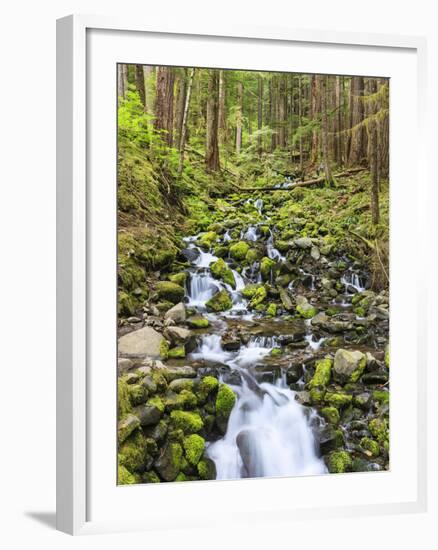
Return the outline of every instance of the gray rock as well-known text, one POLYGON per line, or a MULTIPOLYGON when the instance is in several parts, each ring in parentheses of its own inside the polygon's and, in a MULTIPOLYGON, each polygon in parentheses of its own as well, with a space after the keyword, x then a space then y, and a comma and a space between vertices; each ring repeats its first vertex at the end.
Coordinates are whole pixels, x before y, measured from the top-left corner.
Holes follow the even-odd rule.
POLYGON ((165 319, 170 319, 174 321, 176 323, 181 323, 185 321, 186 319, 186 312, 184 304, 182 302, 177 304, 167 311, 164 316, 165 319))
POLYGON ((311 239, 308 237, 302 237, 295 240, 294 243, 297 247, 303 249, 307 249, 311 248, 313 244, 311 239))
POLYGON ((350 381, 352 382, 356 382, 364 371, 366 364, 366 357, 361 351, 351 351, 343 349, 337 349, 334 359, 333 372, 334 380, 342 384, 350 381))
POLYGON ((179 473, 183 451, 179 443, 173 442, 169 442, 162 453, 155 462, 155 469, 165 481, 173 481, 179 473))
POLYGON ((132 414, 128 414, 118 422, 118 443, 120 444, 127 439, 130 434, 137 428, 140 426, 140 421, 138 417, 132 414))
POLYGON ((161 418, 163 413, 154 403, 149 401, 144 405, 135 408, 134 412, 139 421, 142 426, 149 426, 157 424, 161 418))
POLYGON ((183 345, 187 344, 192 336, 192 334, 190 330, 180 327, 175 326, 171 326, 166 328, 164 334, 167 339, 174 345, 183 345))
POLYGON ((290 311, 294 310, 294 307, 291 299, 287 291, 283 288, 281 288, 280 291, 280 298, 284 308, 288 311, 290 311))
POLYGON ((140 329, 129 333, 123 336, 119 340, 119 345, 118 350, 121 355, 130 356, 146 356, 159 358, 160 354, 160 345, 164 339, 162 335, 150 327, 144 327, 140 329))
POLYGON ((134 366, 134 364, 130 359, 126 358, 119 358, 118 361, 118 375, 120 376, 124 373, 126 372, 134 366))
POLYGON ((160 368, 159 372, 163 375, 167 382, 171 382, 173 380, 180 378, 196 378, 196 371, 192 367, 188 366, 179 366, 171 367, 165 366, 167 367, 160 368))
POLYGON ((295 395, 295 399, 302 405, 310 405, 311 403, 310 393, 307 391, 297 391, 295 395))
POLYGON ((310 252, 312 259, 313 259, 317 261, 320 259, 320 251, 318 247, 316 246, 312 246, 311 250, 311 254, 310 252))
POLYGON ((324 313, 326 312, 319 312, 312 318, 311 323, 314 326, 319 326, 327 322, 328 322, 328 316, 324 313))

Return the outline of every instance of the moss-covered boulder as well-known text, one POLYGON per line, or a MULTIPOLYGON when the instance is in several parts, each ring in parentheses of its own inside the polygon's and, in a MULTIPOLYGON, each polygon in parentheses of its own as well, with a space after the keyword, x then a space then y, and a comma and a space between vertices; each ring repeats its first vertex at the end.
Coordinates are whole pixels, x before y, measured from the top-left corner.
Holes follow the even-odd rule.
POLYGON ((380 448, 378 442, 373 439, 367 437, 363 437, 360 442, 360 446, 368 456, 372 457, 376 457, 379 456, 380 452, 380 448))
POLYGON ((354 396, 341 392, 327 391, 324 396, 325 403, 329 405, 340 409, 345 407, 351 405, 354 396))
POLYGON ((250 247, 247 243, 243 241, 240 241, 230 246, 229 251, 230 257, 236 261, 241 261, 245 260, 246 256, 247 253, 250 247))
POLYGON ((118 423, 118 440, 119 444, 126 440, 140 425, 140 421, 138 417, 132 414, 128 414, 122 418, 118 423))
POLYGON ((205 442, 204 438, 197 434, 192 434, 184 438, 183 447, 185 452, 185 456, 187 460, 191 465, 196 466, 201 458, 203 454, 205 447, 205 442))
POLYGON ((217 233, 213 231, 209 231, 201 235, 201 236, 198 240, 198 244, 205 249, 210 249, 216 241, 217 241, 218 237, 217 233))
POLYGON ((333 363, 333 360, 329 357, 325 357, 325 358, 316 362, 315 367, 315 373, 314 375, 308 384, 309 389, 317 388, 324 389, 327 387, 330 382, 333 363))
POLYGON ((335 425, 339 424, 340 419, 340 415, 338 409, 334 407, 323 407, 320 412, 324 419, 329 423, 333 425, 335 425))
POLYGON ((189 327, 195 329, 201 329, 206 328, 208 327, 210 323, 209 323, 208 319, 207 319, 201 315, 196 315, 188 318, 186 322, 189 327))
POLYGON ((215 464, 210 458, 204 458, 198 462, 197 467, 198 474, 201 480, 212 480, 216 479, 216 468, 215 464))
POLYGON ((117 481, 118 485, 127 485, 134 484, 137 482, 136 478, 126 467, 119 464, 118 467, 118 472, 117 481))
POLYGON ((118 418, 119 420, 125 416, 130 412, 131 412, 132 406, 130 399, 130 390, 128 384, 124 378, 118 378, 118 384, 117 388, 118 392, 118 418))
POLYGON ((204 403, 210 395, 214 393, 219 387, 219 383, 217 379, 213 376, 206 376, 201 379, 198 385, 196 394, 200 403, 204 403))
POLYGON ((260 284, 256 283, 257 284, 249 284, 244 287, 241 292, 244 297, 248 299, 252 299, 259 288, 260 288, 264 285, 260 284))
POLYGON ((306 319, 310 319, 315 316, 317 312, 316 308, 312 306, 304 296, 297 296, 296 299, 297 304, 296 309, 300 316, 306 319))
POLYGON ((232 271, 221 257, 215 262, 210 265, 210 269, 213 276, 217 279, 219 279, 228 284, 234 289, 236 288, 236 282, 232 271))
POLYGON ((184 345, 180 345, 173 348, 169 349, 167 354, 167 358, 172 359, 184 358, 186 355, 185 347, 184 345))
POLYGON ((250 248, 246 254, 245 259, 246 263, 250 265, 254 264, 254 262, 258 261, 261 257, 262 255, 259 249, 255 248, 250 248))
POLYGON ((266 315, 270 317, 275 317, 277 313, 277 305, 278 304, 272 303, 270 304, 269 304, 266 310, 266 315))
POLYGON ((228 424, 229 417, 236 401, 236 397, 234 393, 230 387, 225 384, 220 384, 218 392, 216 398, 216 422, 219 429, 224 435, 228 424))
POLYGON ((265 287, 264 286, 260 286, 255 292, 249 304, 250 308, 255 308, 261 304, 263 302, 264 302, 267 297, 267 291, 265 287))
POLYGON ((260 263, 260 271, 263 281, 271 281, 272 271, 275 265, 275 261, 267 257, 263 257, 260 263))
POLYGON ((145 483, 160 483, 161 481, 159 477, 155 471, 151 470, 152 471, 145 472, 142 477, 142 481, 145 483))
POLYGON ((187 389, 183 389, 178 393, 169 392, 171 393, 166 396, 165 403, 165 407, 166 411, 181 410, 191 410, 197 407, 197 399, 194 393, 187 389))
POLYGON ((359 351, 352 351, 344 349, 338 349, 335 354, 333 372, 334 380, 340 384, 344 384, 348 382, 357 382, 366 368, 366 355, 359 351))
POLYGON ((146 442, 145 438, 141 430, 137 430, 129 436, 119 447, 118 456, 119 464, 125 466, 130 472, 141 472, 145 470, 147 465, 148 456, 146 442))
POLYGON ((204 425, 201 416, 196 412, 192 412, 177 410, 173 410, 170 415, 171 421, 174 426, 179 429, 182 429, 184 433, 188 434, 191 433, 196 433, 202 430, 204 425))
POLYGON ((184 271, 178 273, 172 274, 169 275, 169 281, 170 281, 182 287, 184 287, 187 277, 187 273, 184 271))
POLYGON ((334 451, 329 454, 325 459, 326 464, 328 469, 330 473, 343 473, 352 471, 352 459, 350 454, 346 451, 334 451))
POLYGON ((214 295, 211 299, 206 302, 206 307, 208 311, 217 312, 226 311, 232 307, 232 300, 230 294, 226 290, 222 290, 214 295))
POLYGON ((161 454, 157 459, 154 464, 155 469, 164 481, 174 481, 180 471, 181 463, 183 455, 183 450, 181 445, 176 442, 169 442, 166 446, 161 454))
POLYGON ((176 304, 182 301, 184 297, 185 292, 183 287, 178 284, 168 281, 161 281, 156 284, 155 289, 157 293, 159 298, 170 302, 176 304))

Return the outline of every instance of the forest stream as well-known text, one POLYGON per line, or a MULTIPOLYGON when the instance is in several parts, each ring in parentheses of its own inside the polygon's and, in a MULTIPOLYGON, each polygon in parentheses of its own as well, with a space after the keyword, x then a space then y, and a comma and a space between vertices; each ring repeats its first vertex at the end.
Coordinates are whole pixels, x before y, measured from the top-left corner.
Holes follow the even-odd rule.
POLYGON ((144 316, 131 315, 121 324, 119 346, 119 443, 119 482, 126 483, 275 476, 291 476, 388 469, 389 352, 388 347, 389 303, 387 291, 372 292, 366 266, 340 249, 333 253, 321 238, 302 237, 298 230, 280 238, 275 222, 281 203, 262 191, 254 196, 234 194, 231 200, 220 200, 220 212, 208 231, 182 238, 180 252, 168 281, 157 282, 155 300, 170 304, 160 310, 151 302, 143 308, 144 316))

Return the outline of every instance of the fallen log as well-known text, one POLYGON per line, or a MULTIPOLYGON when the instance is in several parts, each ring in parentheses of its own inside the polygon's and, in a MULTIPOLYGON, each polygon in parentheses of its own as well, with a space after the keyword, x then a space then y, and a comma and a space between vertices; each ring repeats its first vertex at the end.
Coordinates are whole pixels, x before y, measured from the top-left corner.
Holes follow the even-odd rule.
MULTIPOLYGON (((325 175, 317 178, 301 181, 296 182, 285 188, 281 187, 274 186, 266 187, 240 187, 241 192, 253 192, 260 191, 258 192, 273 191, 289 191, 294 189, 298 187, 303 187, 325 182, 326 180, 325 175)), ((338 178, 347 177, 354 174, 365 170, 365 168, 356 168, 333 175, 334 179, 338 178)))

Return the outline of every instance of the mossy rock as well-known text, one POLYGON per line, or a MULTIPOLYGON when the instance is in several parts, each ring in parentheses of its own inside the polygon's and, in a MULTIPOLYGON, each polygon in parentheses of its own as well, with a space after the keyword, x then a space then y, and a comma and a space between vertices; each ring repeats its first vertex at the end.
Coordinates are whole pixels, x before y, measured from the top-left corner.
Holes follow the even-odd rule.
POLYGON ((387 406, 389 405, 390 393, 389 391, 381 390, 374 390, 372 394, 372 399, 381 405, 387 406))
POLYGON ((371 420, 368 426, 369 430, 373 436, 379 443, 382 447, 386 448, 389 443, 389 429, 387 420, 383 418, 376 418, 371 420))
POLYGON ((333 451, 325 458, 326 464, 328 469, 330 473, 340 473, 351 472, 353 463, 350 454, 346 451, 333 451))
POLYGON ((141 384, 129 384, 129 392, 130 400, 133 406, 141 405, 141 404, 145 403, 148 397, 148 392, 145 386, 141 384))
POLYGON ((124 465, 130 472, 143 472, 146 468, 148 456, 145 438, 140 430, 137 430, 129 436, 119 447, 119 464, 124 465))
POLYGON ((161 281, 156 284, 155 290, 160 298, 170 302, 173 304, 177 304, 183 300, 185 292, 183 287, 178 284, 171 282, 165 281, 161 281))
POLYGON ((226 311, 232 307, 232 300, 230 294, 226 290, 222 290, 217 293, 209 300, 205 304, 208 311, 217 312, 226 311))
POLYGON ((137 483, 136 476, 130 472, 129 471, 125 466, 119 464, 118 467, 118 472, 117 481, 118 485, 129 485, 137 483))
POLYGON ((203 454, 205 447, 205 442, 204 438, 197 434, 192 434, 184 438, 183 447, 185 452, 185 456, 187 460, 191 465, 196 466, 201 458, 203 454))
POLYGON ((231 258, 239 262, 245 260, 245 259, 250 247, 247 243, 243 241, 239 241, 229 247, 229 253, 231 258))
POLYGON ((234 393, 230 387, 223 383, 219 385, 218 393, 216 397, 216 422, 221 432, 225 434, 228 423, 229 417, 236 401, 236 397, 234 393))
POLYGON ((173 359, 184 358, 186 355, 185 347, 186 346, 182 345, 181 346, 177 346, 168 350, 167 357, 169 359, 173 359))
POLYGON ((236 288, 236 284, 234 276, 232 271, 221 257, 216 262, 214 262, 210 265, 210 269, 213 276, 217 279, 219 279, 228 284, 234 289, 236 288))
POLYGON ((270 317, 275 317, 277 314, 277 304, 273 303, 272 303, 270 304, 269 304, 266 310, 266 315, 270 317))
POLYGON ((259 286, 261 287, 257 288, 249 304, 250 309, 251 308, 257 308, 267 297, 267 291, 265 287, 263 286, 259 286))
POLYGON ((138 304, 137 300, 132 295, 127 293, 123 291, 119 291, 118 296, 118 312, 119 316, 123 316, 128 317, 134 315, 136 311, 138 304))
POLYGON ((209 231, 205 233, 198 239, 198 241, 199 245, 204 248, 209 249, 213 246, 213 242, 214 243, 217 241, 218 237, 217 233, 213 231, 209 231))
POLYGON ((142 479, 144 483, 160 483, 161 481, 159 477, 156 472, 152 470, 144 473, 142 479))
POLYGON ((119 444, 125 441, 140 425, 140 421, 138 417, 132 414, 128 414, 122 418, 118 423, 118 440, 119 444))
POLYGON ((307 302, 303 303, 296 306, 296 310, 299 314, 299 315, 305 319, 310 319, 315 316, 317 313, 317 309, 307 302))
POLYGON ((132 410, 132 406, 130 398, 130 393, 129 386, 124 378, 119 378, 117 387, 118 395, 118 418, 119 420, 123 417, 127 415, 132 410))
POLYGON ((188 318, 186 322, 190 328, 199 329, 207 328, 210 324, 208 320, 204 317, 200 315, 196 315, 188 318))
POLYGON ((271 356, 273 357, 277 357, 282 355, 283 353, 282 349, 280 348, 273 348, 270 353, 271 356))
POLYGON ((183 271, 183 272, 178 273, 169 275, 169 280, 173 283, 174 283, 182 287, 184 287, 187 277, 187 273, 183 271))
POLYGON ((209 395, 210 395, 218 389, 219 385, 217 378, 210 376, 205 376, 200 380, 197 390, 197 395, 200 402, 205 402, 209 395))
POLYGON ((380 448, 378 442, 370 438, 366 437, 363 437, 360 442, 360 446, 365 452, 368 456, 375 457, 379 456, 380 452, 380 448))
POLYGON ((317 405, 322 403, 324 399, 326 393, 324 389, 316 388, 316 387, 311 389, 309 393, 310 401, 313 405, 317 405))
POLYGON ((263 257, 260 263, 260 271, 262 278, 264 281, 268 281, 271 279, 272 271, 276 264, 273 260, 267 257, 263 257))
POLYGON ((180 393, 176 393, 168 397, 165 401, 165 407, 166 411, 183 410, 190 410, 196 408, 198 402, 196 397, 194 393, 187 389, 181 389, 180 393))
POLYGON ((351 395, 339 392, 326 392, 324 397, 324 401, 328 404, 339 409, 347 406, 352 404, 353 396, 351 395))
POLYGON ((314 375, 308 384, 309 389, 319 388, 324 390, 330 382, 333 363, 333 361, 330 357, 326 357, 326 358, 316 361, 315 367, 316 367, 314 375))
POLYGON ((340 415, 338 409, 334 407, 325 407, 321 409, 321 414, 325 420, 329 423, 333 425, 338 425, 340 420, 340 415))
POLYGON ((246 263, 250 265, 254 264, 255 262, 259 260, 261 256, 261 252, 256 248, 250 248, 246 254, 245 259, 246 263))
POLYGON ((228 254, 229 251, 228 246, 220 245, 218 246, 216 246, 213 251, 214 255, 218 257, 219 258, 225 258, 228 254))
POLYGON ((172 424, 177 428, 182 429, 184 433, 195 433, 201 431, 204 425, 201 416, 196 412, 192 412, 177 410, 171 412, 170 416, 172 424))
POLYGON ((256 293, 259 288, 263 287, 263 285, 261 284, 256 283, 254 284, 249 284, 244 287, 241 292, 244 297, 248 299, 252 299, 256 293))
POLYGON ((197 465, 197 469, 199 476, 201 480, 216 480, 216 468, 215 463, 211 459, 207 458, 203 458, 203 459, 199 461, 197 465))
POLYGON ((174 481, 180 471, 183 454, 182 446, 177 442, 169 442, 162 453, 155 462, 154 467, 164 481, 174 481))

